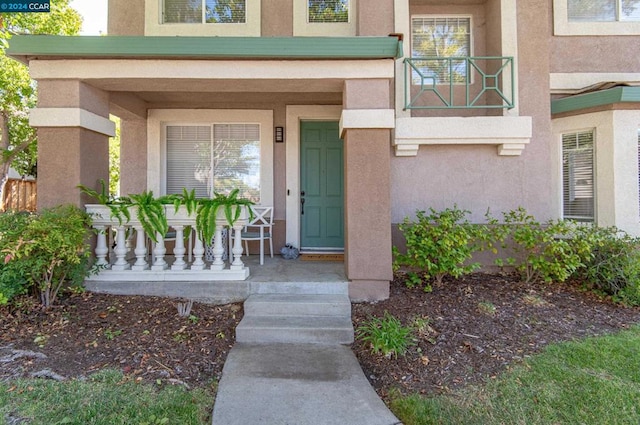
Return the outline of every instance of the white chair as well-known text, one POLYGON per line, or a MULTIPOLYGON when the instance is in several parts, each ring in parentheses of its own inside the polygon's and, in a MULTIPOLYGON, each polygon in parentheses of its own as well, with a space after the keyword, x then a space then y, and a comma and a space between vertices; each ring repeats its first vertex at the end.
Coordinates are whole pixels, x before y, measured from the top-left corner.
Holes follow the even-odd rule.
POLYGON ((264 244, 265 240, 269 239, 270 255, 273 259, 273 244, 272 239, 273 217, 273 207, 265 207, 253 206, 252 209, 255 217, 247 224, 241 232, 241 237, 244 241, 246 254, 249 256, 248 241, 259 241, 260 245, 260 265, 264 265, 264 244))

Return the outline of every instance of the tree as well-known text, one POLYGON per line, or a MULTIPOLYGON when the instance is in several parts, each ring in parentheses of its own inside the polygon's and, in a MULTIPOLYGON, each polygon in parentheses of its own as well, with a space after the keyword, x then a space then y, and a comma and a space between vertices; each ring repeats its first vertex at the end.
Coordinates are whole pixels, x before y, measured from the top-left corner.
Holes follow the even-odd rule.
POLYGON ((74 35, 78 33, 81 27, 82 19, 78 12, 69 6, 69 0, 51 0, 51 13, 0 13, 0 199, 2 199, 10 167, 14 166, 21 174, 34 174, 37 151, 37 133, 28 123, 29 109, 36 106, 36 84, 29 76, 27 66, 5 56, 5 50, 13 34, 39 34, 74 35))

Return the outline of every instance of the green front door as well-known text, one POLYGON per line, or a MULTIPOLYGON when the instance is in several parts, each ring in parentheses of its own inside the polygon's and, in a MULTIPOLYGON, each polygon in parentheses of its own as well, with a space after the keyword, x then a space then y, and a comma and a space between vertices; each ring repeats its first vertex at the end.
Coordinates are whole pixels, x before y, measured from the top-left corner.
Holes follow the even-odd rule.
POLYGON ((327 122, 310 121, 301 123, 300 171, 301 179, 300 185, 301 243, 301 250, 331 250, 338 251, 344 249, 344 222, 343 177, 343 143, 339 136, 339 129, 338 122, 327 122))

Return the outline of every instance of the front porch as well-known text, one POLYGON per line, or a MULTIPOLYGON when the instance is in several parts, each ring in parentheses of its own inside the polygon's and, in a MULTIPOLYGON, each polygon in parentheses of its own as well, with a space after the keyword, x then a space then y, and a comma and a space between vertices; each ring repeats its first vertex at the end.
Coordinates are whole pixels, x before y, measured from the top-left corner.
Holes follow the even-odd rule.
MULTIPOLYGON (((131 278, 135 272, 118 272, 109 270, 99 275, 90 276, 85 282, 86 289, 93 292, 121 295, 145 295, 191 299, 195 301, 214 304, 223 304, 243 301, 252 294, 347 294, 349 285, 345 273, 344 263, 337 261, 306 261, 299 258, 295 260, 285 260, 280 255, 265 256, 264 265, 259 265, 259 255, 242 256, 242 261, 250 273, 246 280, 237 281, 205 279, 210 270, 198 271, 165 271, 163 280, 148 281, 131 278)), ((148 271, 149 277, 154 272, 148 271)))

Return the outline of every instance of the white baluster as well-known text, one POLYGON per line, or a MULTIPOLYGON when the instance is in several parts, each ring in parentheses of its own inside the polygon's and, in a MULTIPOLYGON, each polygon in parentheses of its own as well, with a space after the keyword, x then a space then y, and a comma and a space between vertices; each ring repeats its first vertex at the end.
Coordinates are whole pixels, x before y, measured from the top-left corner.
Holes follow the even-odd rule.
POLYGON ((134 226, 136 233, 136 246, 134 252, 136 257, 136 261, 132 267, 132 270, 140 271, 149 269, 149 265, 146 259, 147 251, 146 240, 146 236, 142 227, 143 226, 134 226))
POLYGON ((222 242, 222 230, 223 226, 216 223, 216 227, 214 235, 214 246, 213 248, 214 260, 211 266, 211 270, 224 270, 224 261, 222 260, 222 256, 224 252, 224 248, 222 242))
POLYGON ((244 269, 244 264, 241 259, 241 256, 243 251, 241 237, 241 232, 244 225, 237 222, 233 225, 234 233, 234 243, 232 251, 233 255, 233 261, 230 267, 231 270, 240 270, 244 269))
POLYGON ((168 265, 164 258, 166 251, 164 237, 165 236, 158 232, 156 234, 156 238, 158 242, 155 245, 153 252, 155 259, 154 263, 150 268, 155 271, 162 270, 166 270, 168 267, 168 265))
POLYGON ((130 264, 126 260, 126 255, 128 251, 126 244, 126 227, 121 225, 115 227, 116 231, 116 246, 114 251, 116 258, 116 260, 111 269, 121 271, 130 269, 130 264))
POLYGON ((204 252, 205 252, 203 243, 197 231, 196 234, 195 242, 193 250, 194 260, 190 268, 192 270, 204 270, 205 266, 203 259, 204 252))
POLYGON ((107 230, 107 226, 101 225, 96 225, 92 226, 97 230, 97 242, 95 250, 96 258, 96 265, 102 268, 108 268, 110 265, 106 258, 109 251, 107 244, 106 234, 107 230))
POLYGON ((173 227, 176 232, 176 237, 174 251, 173 249, 175 260, 171 267, 171 270, 182 270, 186 269, 186 263, 184 260, 184 256, 186 251, 184 243, 184 225, 175 225, 171 227, 173 227))

